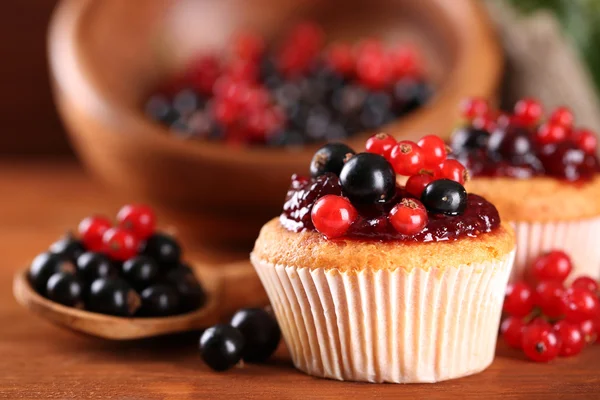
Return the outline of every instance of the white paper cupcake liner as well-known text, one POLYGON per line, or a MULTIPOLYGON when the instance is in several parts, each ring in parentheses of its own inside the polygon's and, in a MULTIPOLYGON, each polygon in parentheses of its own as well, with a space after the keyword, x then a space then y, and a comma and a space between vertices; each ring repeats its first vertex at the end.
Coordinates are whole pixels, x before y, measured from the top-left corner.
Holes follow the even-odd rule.
POLYGON ((313 269, 271 264, 251 255, 251 260, 268 294, 295 366, 310 375, 341 380, 402 383, 435 382, 473 374, 484 370, 493 361, 503 299, 514 258, 514 250, 499 261, 480 264, 452 266, 427 271, 417 268, 407 272, 404 268, 342 272, 337 269, 313 269))
POLYGON ((513 270, 510 281, 514 281, 527 278, 526 274, 534 259, 545 252, 552 250, 563 250, 570 256, 573 262, 573 270, 569 279, 585 274, 600 280, 600 218, 574 221, 552 222, 512 222, 517 240, 517 251, 513 270))

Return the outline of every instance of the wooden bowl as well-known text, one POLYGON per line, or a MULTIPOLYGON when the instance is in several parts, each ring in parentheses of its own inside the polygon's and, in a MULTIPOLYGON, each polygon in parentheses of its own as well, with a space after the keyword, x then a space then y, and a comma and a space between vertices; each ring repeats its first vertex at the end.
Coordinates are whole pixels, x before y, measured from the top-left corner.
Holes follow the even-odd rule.
MULTIPOLYGON (((49 31, 49 54, 57 104, 76 150, 84 163, 126 201, 143 201, 155 206, 168 222, 176 225, 188 247, 210 244, 250 244, 255 238, 261 225, 279 212, 292 172, 306 173, 315 145, 296 152, 265 148, 230 149, 221 144, 179 140, 168 134, 165 128, 145 118, 141 110, 143 99, 154 86, 186 60, 194 51, 224 47, 230 36, 240 29, 253 29, 274 39, 295 19, 308 18, 323 24, 328 39, 354 41, 365 36, 380 36, 386 41, 411 41, 422 49, 437 93, 430 105, 383 129, 399 137, 414 137, 427 133, 448 134, 457 117, 457 104, 463 97, 472 95, 490 98, 496 93, 502 70, 501 52, 479 0, 327 0, 243 0, 183 0, 177 1, 63 0, 57 8, 49 31)), ((348 141, 357 148, 363 147, 366 133, 348 141)))

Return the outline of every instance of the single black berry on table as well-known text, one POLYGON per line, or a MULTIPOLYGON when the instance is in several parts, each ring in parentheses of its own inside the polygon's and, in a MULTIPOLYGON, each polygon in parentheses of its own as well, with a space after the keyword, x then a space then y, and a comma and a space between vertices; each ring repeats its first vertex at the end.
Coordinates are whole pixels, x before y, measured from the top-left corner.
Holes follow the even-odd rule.
POLYGON ((95 280, 99 278, 104 278, 115 277, 118 275, 118 271, 111 261, 103 253, 90 252, 86 252, 77 259, 77 273, 88 285, 95 280))
POLYGON ((207 329, 200 338, 199 347, 201 356, 205 363, 211 368, 216 371, 224 371, 232 367, 241 360, 245 344, 245 339, 241 332, 237 329, 229 325, 219 324, 207 329))
POLYGON ((455 154, 460 154, 466 151, 471 151, 479 149, 483 149, 487 147, 487 143, 490 136, 490 133, 483 129, 480 129, 468 126, 459 128, 453 132, 450 142, 450 146, 455 154))
POLYGON ((245 339, 246 345, 243 354, 243 360, 250 362, 263 362, 269 358, 276 349, 280 341, 281 333, 277 322, 273 316, 269 314, 266 310, 258 308, 248 308, 242 309, 235 313, 231 320, 230 324, 241 332, 245 339))
POLYGON ((38 293, 45 295, 48 279, 54 274, 58 272, 74 272, 75 268, 72 263, 61 256, 50 252, 45 252, 40 254, 33 260, 28 273, 29 280, 31 284, 38 293))
POLYGON ((131 287, 128 283, 121 279, 117 278, 100 278, 91 283, 90 292, 88 298, 88 307, 90 311, 119 316, 131 316, 138 310, 141 302, 139 296, 131 287))
POLYGON ((121 269, 124 277, 133 287, 139 290, 146 288, 157 280, 160 270, 159 265, 154 260, 147 256, 140 255, 128 260, 124 262, 121 269))
POLYGON ((166 272, 164 281, 175 289, 180 298, 180 310, 183 312, 191 311, 199 308, 206 302, 206 294, 204 290, 189 267, 181 265, 166 272))
POLYGON ((174 288, 170 286, 162 284, 155 284, 143 290, 140 295, 142 304, 138 314, 145 316, 167 316, 179 313, 180 297, 174 288))
POLYGON ((428 184, 423 191, 421 197, 421 201, 428 211, 433 213, 442 214, 453 216, 464 213, 467 203, 467 193, 464 187, 459 183, 455 181, 447 179, 439 179, 428 184))
POLYGON ((59 240, 53 243, 49 248, 50 252, 58 255, 75 263, 78 257, 86 251, 81 241, 76 239, 71 233, 69 233, 59 240))
POLYGON ((339 175, 347 159, 351 156, 355 154, 354 150, 348 146, 342 143, 329 143, 318 150, 314 155, 311 162, 310 167, 311 176, 315 178, 326 173, 331 173, 339 175))
POLYGON ((177 241, 172 237, 168 235, 160 233, 156 233, 148 238, 143 244, 141 253, 155 260, 162 267, 170 267, 178 264, 181 254, 181 248, 177 241))
POLYGON ((47 283, 46 292, 47 298, 53 301, 69 307, 83 308, 83 292, 84 290, 82 281, 77 277, 71 273, 65 272, 57 272, 50 277, 47 283))
POLYGON ((352 202, 361 203, 372 203, 384 201, 389 199, 395 194, 396 182, 396 175, 390 163, 381 155, 370 153, 361 153, 354 156, 347 161, 343 167, 340 174, 340 181, 344 193, 352 202))

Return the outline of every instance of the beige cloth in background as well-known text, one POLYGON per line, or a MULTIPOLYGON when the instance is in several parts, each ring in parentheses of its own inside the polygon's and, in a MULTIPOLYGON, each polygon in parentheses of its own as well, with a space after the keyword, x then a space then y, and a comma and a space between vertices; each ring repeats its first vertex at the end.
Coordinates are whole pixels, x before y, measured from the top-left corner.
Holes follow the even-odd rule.
POLYGON ((588 127, 600 133, 600 104, 593 81, 585 65, 580 58, 576 50, 562 32, 559 22, 550 11, 540 11, 525 16, 520 14, 506 3, 495 0, 486 1, 490 16, 495 23, 507 58, 506 73, 503 84, 502 103, 508 107, 523 96, 533 96, 539 98, 548 109, 561 105, 568 105, 574 110, 577 125, 588 127))

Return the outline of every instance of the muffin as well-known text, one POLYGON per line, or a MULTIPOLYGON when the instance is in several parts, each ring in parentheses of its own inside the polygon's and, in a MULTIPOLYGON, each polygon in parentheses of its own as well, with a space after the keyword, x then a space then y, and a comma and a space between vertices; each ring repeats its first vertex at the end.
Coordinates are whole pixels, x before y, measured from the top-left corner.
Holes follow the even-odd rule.
POLYGON ((467 185, 468 189, 493 200, 503 219, 513 224, 517 239, 517 253, 511 280, 530 279, 525 274, 534 258, 550 250, 563 250, 572 257, 574 264, 573 278, 584 274, 600 279, 600 248, 594 242, 600 234, 600 177, 598 173, 597 144, 596 136, 588 130, 574 127, 573 114, 565 107, 559 107, 543 120, 542 106, 533 99, 524 99, 517 103, 513 115, 499 115, 480 100, 472 99, 466 102, 463 111, 466 123, 455 130, 450 141, 454 156, 467 167, 473 179, 467 185))
POLYGON ((367 146, 368 152, 358 154, 343 144, 329 144, 318 150, 311 164, 311 179, 294 175, 281 216, 268 222, 262 229, 251 255, 251 260, 268 294, 295 366, 310 375, 341 380, 404 383, 435 382, 470 375, 484 370, 493 360, 503 299, 515 252, 515 238, 510 226, 502 223, 495 207, 481 196, 467 193, 461 183, 448 178, 438 166, 446 156, 443 141, 431 135, 420 142, 396 142, 388 136, 378 134, 375 145, 367 146), (406 186, 396 185, 397 176, 432 168, 428 179, 411 177, 406 186))

